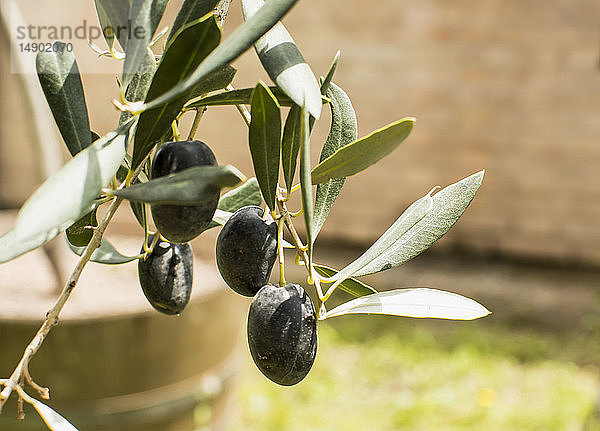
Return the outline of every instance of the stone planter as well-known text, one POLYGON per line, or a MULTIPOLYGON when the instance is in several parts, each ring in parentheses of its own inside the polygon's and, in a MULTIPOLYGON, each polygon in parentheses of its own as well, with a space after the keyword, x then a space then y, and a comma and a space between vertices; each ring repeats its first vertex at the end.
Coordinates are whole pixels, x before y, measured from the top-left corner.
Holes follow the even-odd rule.
MULTIPOLYGON (((235 357, 243 315, 243 302, 223 287, 213 265, 195 263, 193 299, 180 317, 165 316, 152 309, 144 298, 137 281, 135 263, 112 267, 92 263, 86 268, 81 281, 65 309, 59 326, 55 327, 30 365, 31 373, 39 383, 51 388, 51 399, 48 403, 81 430, 133 431, 137 430, 192 431, 194 427, 194 409, 202 403, 211 409, 211 422, 218 420, 236 364, 235 357)), ((57 295, 52 271, 46 256, 39 250, 0 266, 0 374, 8 374, 13 370, 27 344, 39 327, 44 314, 51 306, 57 295)), ((45 426, 33 410, 28 408, 25 423, 16 421, 15 398, 6 405, 0 420, 0 430, 44 430, 45 426)), ((12 222, 14 213, 0 215, 0 231, 6 231, 12 222)), ((119 241, 126 246, 139 241, 125 238, 119 241)), ((73 256, 64 256, 65 265, 71 264, 73 256)))

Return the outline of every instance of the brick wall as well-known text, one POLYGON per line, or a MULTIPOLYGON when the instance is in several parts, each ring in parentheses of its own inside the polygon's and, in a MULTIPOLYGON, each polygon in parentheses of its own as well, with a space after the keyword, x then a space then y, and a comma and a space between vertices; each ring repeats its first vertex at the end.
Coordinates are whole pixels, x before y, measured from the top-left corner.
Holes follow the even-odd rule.
MULTIPOLYGON (((430 0, 415 2, 388 0, 373 3, 361 1, 302 0, 284 21, 317 74, 325 73, 337 48, 343 52, 335 81, 350 94, 359 117, 359 136, 406 115, 418 117, 416 129, 401 148, 374 168, 349 179, 321 235, 333 240, 343 237, 366 245, 382 233, 409 204, 435 185, 446 185, 485 167, 487 174, 479 194, 457 226, 436 246, 555 260, 600 263, 600 191, 596 185, 600 176, 600 72, 598 68, 600 3, 595 0, 533 0, 526 3, 514 0, 430 0)), ((251 172, 246 131, 235 109, 216 108, 209 111, 197 136, 213 146, 220 161, 235 163, 245 173, 251 172)), ((115 116, 106 100, 109 93, 116 97, 113 75, 94 75, 85 78, 89 106, 104 109, 105 115, 93 115, 94 128, 102 133, 112 128, 115 116)), ((267 80, 252 51, 235 63, 243 72, 235 80, 237 86, 252 85, 258 78, 267 80)), ((313 141, 315 161, 328 127, 326 116, 315 132, 313 141)), ((227 33, 241 20, 238 5, 232 8, 227 33)))

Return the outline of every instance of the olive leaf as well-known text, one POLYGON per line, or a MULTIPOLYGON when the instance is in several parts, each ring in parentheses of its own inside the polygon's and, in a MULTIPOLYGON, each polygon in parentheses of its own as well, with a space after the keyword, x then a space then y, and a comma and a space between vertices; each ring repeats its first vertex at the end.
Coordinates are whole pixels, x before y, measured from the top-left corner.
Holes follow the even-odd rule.
POLYGON ((256 178, 254 177, 249 179, 242 185, 224 194, 219 201, 217 211, 213 217, 213 220, 209 228, 213 228, 220 225, 224 225, 234 212, 243 207, 252 205, 257 206, 262 205, 263 201, 262 196, 258 182, 256 178))
MULTIPOLYGON (((305 105, 307 111, 317 120, 320 116, 322 106, 320 89, 315 76, 288 32, 281 22, 279 22, 253 45, 264 68, 273 82, 299 106, 305 105)), ((244 19, 247 20, 256 14, 265 4, 263 0, 241 0, 244 19)))
POLYGON ((305 106, 302 106, 300 113, 299 133, 300 149, 300 178, 302 202, 303 213, 307 238, 307 244, 308 248, 307 252, 309 260, 308 267, 312 269, 312 258, 314 238, 313 235, 313 200, 312 193, 310 153, 310 135, 308 113, 305 106))
POLYGON ((31 397, 27 397, 26 401, 32 405, 46 424, 50 430, 55 431, 79 431, 71 423, 51 408, 42 402, 31 397))
POLYGON ((97 208, 86 214, 68 228, 65 230, 66 237, 69 243, 77 247, 86 247, 92 239, 93 233, 93 228, 98 227, 97 214, 97 208))
POLYGON ((297 158, 300 147, 301 129, 301 109, 298 105, 294 104, 289 111, 285 124, 283 134, 281 150, 282 166, 286 185, 288 192, 292 189, 294 176, 296 170, 297 158))
POLYGON ((15 225, 12 230, 0 237, 0 262, 8 261, 43 244, 74 223, 91 210, 97 196, 113 177, 125 156, 129 130, 135 122, 132 120, 101 138, 85 149, 81 151, 59 170, 51 176, 32 194, 19 211, 15 225))
MULTIPOLYGON (((134 102, 135 101, 141 101, 145 100, 147 94, 151 83, 157 69, 157 65, 154 54, 150 48, 148 48, 144 57, 127 88, 125 94, 126 100, 134 102)), ((119 124, 122 124, 129 120, 133 116, 130 112, 123 111, 120 116, 119 124)))
POLYGON ((237 71, 232 65, 227 65, 218 69, 209 75, 194 87, 194 89, 190 92, 188 100, 199 98, 211 92, 222 89, 228 86, 233 80, 237 71))
POLYGON ((71 154, 74 155, 91 144, 91 136, 87 105, 77 62, 73 53, 67 50, 63 42, 55 42, 60 49, 48 51, 41 51, 37 54, 36 61, 37 74, 42 88, 64 141, 71 154))
MULTIPOLYGON (((202 60, 219 44, 221 33, 213 16, 208 16, 198 20, 194 21, 184 26, 167 46, 146 96, 146 100, 152 100, 189 76, 202 60)), ((159 108, 147 110, 140 115, 139 126, 136 131, 132 165, 135 169, 151 150, 155 143, 161 139, 166 132, 170 130, 172 123, 176 118, 184 104, 189 100, 188 95, 203 80, 199 80, 189 91, 159 108)))
MULTIPOLYGON (((205 106, 236 105, 242 105, 240 104, 250 105, 252 93, 255 88, 244 88, 242 89, 238 89, 226 91, 203 97, 186 105, 186 109, 198 108, 205 106)), ((291 106, 295 103, 277 87, 273 86, 268 87, 280 106, 291 106)))
POLYGON ((166 7, 168 0, 131 0, 131 5, 129 17, 129 37, 125 49, 126 55, 123 68, 123 85, 126 86, 130 83, 139 67, 143 62, 148 48, 166 7))
POLYGON ((275 210, 276 190, 278 181, 281 139, 281 127, 280 108, 276 99, 264 83, 259 82, 251 96, 251 122, 249 128, 249 143, 254 169, 264 200, 271 210, 275 210))
POLYGON ((329 70, 324 78, 322 78, 321 89, 321 94, 326 94, 334 75, 340 58, 341 52, 338 50, 335 55, 329 70))
POLYGON ((193 167, 165 176, 156 178, 144 183, 139 183, 113 192, 114 195, 133 201, 157 204, 192 205, 197 205, 214 198, 214 192, 226 187, 232 187, 245 180, 244 175, 231 165, 223 166, 206 166, 193 167))
POLYGON ((334 178, 340 178, 353 175, 367 168, 389 154, 401 144, 410 133, 416 120, 413 118, 404 118, 375 131, 368 135, 354 142, 339 149, 333 154, 318 164, 312 171, 312 180, 313 184, 319 184, 334 178))
POLYGON ((221 197, 217 208, 223 211, 234 212, 243 207, 252 205, 259 206, 262 204, 262 197, 257 179, 253 177, 249 179, 241 186, 228 192, 221 197))
POLYGON ((177 31, 187 24, 201 18, 207 14, 212 12, 220 0, 184 0, 173 23, 170 33, 167 39, 168 42, 173 38, 177 31))
POLYGON ((126 50, 128 34, 128 21, 130 14, 131 4, 131 0, 95 0, 96 10, 104 37, 109 47, 114 47, 115 39, 115 35, 121 46, 126 50))
POLYGON ((479 188, 483 179, 484 171, 481 171, 445 188, 432 196, 431 192, 411 204, 407 209, 395 222, 366 252, 336 275, 336 281, 330 288, 335 289, 346 277, 356 277, 386 270, 400 265, 410 260, 428 248, 441 237, 455 224, 471 202, 479 188))
MULTIPOLYGON (((372 294, 378 292, 374 288, 365 284, 360 281, 353 278, 348 278, 339 284, 339 288, 344 291, 356 297, 360 297, 372 294)), ((324 277, 332 277, 336 275, 338 271, 332 268, 323 265, 313 264, 313 266, 317 273, 324 277)))
POLYGON ((145 110, 157 108, 191 90, 194 86, 208 75, 223 66, 230 63, 251 47, 253 43, 278 22, 294 5, 299 0, 271 0, 254 15, 240 26, 191 73, 175 86, 154 99, 148 99, 140 109, 145 110))
MULTIPOLYGON (((137 260, 139 256, 126 256, 122 254, 107 240, 103 238, 100 245, 92 254, 90 261, 97 263, 109 265, 125 264, 137 260)), ((85 251, 86 247, 79 247, 74 245, 67 241, 67 243, 72 251, 78 256, 82 256, 85 251)))
MULTIPOLYGON (((331 156, 337 150, 353 142, 357 139, 357 121, 355 112, 348 96, 341 88, 331 82, 327 87, 326 95, 331 99, 330 105, 332 118, 330 130, 328 136, 321 152, 320 162, 331 156)), ((329 214, 331 209, 345 182, 345 178, 335 178, 322 183, 317 186, 314 211, 313 234, 316 238, 329 214)))
POLYGON ((356 298, 326 312, 322 319, 351 314, 380 314, 407 317, 422 318, 431 318, 465 320, 471 320, 483 317, 491 312, 472 299, 456 294, 444 291, 427 288, 410 288, 408 289, 398 289, 356 298))

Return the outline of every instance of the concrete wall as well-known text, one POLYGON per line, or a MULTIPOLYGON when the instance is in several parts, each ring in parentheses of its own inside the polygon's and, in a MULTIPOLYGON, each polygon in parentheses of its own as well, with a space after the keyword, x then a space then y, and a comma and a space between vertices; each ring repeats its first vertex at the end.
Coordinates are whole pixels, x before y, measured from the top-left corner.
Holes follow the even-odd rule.
MULTIPOLYGON (((445 185, 485 168, 487 172, 481 191, 458 225, 435 247, 535 258, 600 264, 600 190, 597 186, 600 169, 600 72, 598 68, 600 3, 595 0, 535 0, 524 2, 513 0, 428 0, 416 2, 386 0, 374 3, 362 1, 302 0, 284 21, 316 73, 324 75, 337 48, 343 53, 335 79, 351 96, 359 118, 359 136, 404 116, 417 116, 418 124, 406 143, 376 167, 349 179, 321 235, 330 241, 342 238, 367 245, 383 232, 409 204, 435 185, 445 185)), ((209 110, 197 135, 214 148, 220 161, 234 163, 245 173, 251 173, 246 128, 233 108, 216 108, 209 110)), ((94 129, 102 134, 112 128, 116 117, 109 100, 117 96, 113 74, 95 74, 84 77, 94 129)), ((253 52, 249 52, 234 64, 241 69, 234 84, 241 87, 266 78, 253 52)), ((327 115, 317 128, 313 139, 314 161, 328 129, 327 115)), ((236 1, 225 32, 229 33, 241 20, 236 1)))

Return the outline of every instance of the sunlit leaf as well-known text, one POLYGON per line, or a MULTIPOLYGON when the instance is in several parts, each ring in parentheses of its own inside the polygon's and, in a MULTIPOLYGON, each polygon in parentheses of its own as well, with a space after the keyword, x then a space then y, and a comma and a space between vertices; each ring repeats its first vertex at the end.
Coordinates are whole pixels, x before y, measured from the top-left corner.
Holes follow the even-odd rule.
POLYGON ((322 78, 321 88, 321 92, 322 94, 326 94, 333 77, 337 68, 337 64, 338 64, 341 53, 338 49, 335 55, 329 70, 328 71, 328 72, 324 78, 322 78))
POLYGON ((220 0, 184 0, 173 23, 169 37, 168 35, 167 41, 171 40, 178 30, 187 24, 201 18, 207 14, 212 12, 220 0))
POLYGON ((71 423, 51 408, 45 404, 33 398, 28 398, 27 400, 36 410, 40 416, 44 421, 50 430, 55 431, 79 431, 71 423))
MULTIPOLYGON (((126 100, 133 102, 146 100, 145 99, 157 68, 157 64, 153 53, 148 47, 146 54, 134 75, 126 90, 126 100)), ((124 123, 132 117, 131 113, 125 111, 121 113, 120 120, 120 124, 124 123)))
MULTIPOLYGON (((189 76, 201 61, 218 45, 221 33, 213 16, 209 16, 200 20, 196 20, 183 27, 175 36, 166 49, 147 93, 146 100, 152 100, 189 76)), ((147 110, 140 115, 139 125, 136 131, 132 165, 136 168, 150 151, 156 142, 160 140, 169 129, 183 106, 188 100, 189 94, 185 94, 156 109, 147 110)), ((194 90, 193 86, 188 93, 194 90)), ((201 79, 196 84, 200 84, 201 79)))
POLYGON ((246 181, 243 185, 224 194, 219 201, 218 209, 225 211, 232 212, 232 213, 245 206, 253 205, 259 207, 262 203, 262 197, 257 179, 253 177, 246 181))
POLYGON ((346 277, 355 277, 375 273, 395 267, 408 261, 427 249, 453 226, 466 209, 474 197, 482 182, 484 172, 481 171, 447 187, 432 196, 429 194, 414 202, 378 240, 361 256, 337 274, 337 280, 332 289, 346 277))
POLYGON ((86 102, 78 66, 74 54, 68 50, 63 42, 54 42, 58 50, 41 51, 37 54, 36 63, 38 77, 42 88, 64 141, 71 154, 74 155, 91 144, 91 133, 86 102))
MULTIPOLYGON (((126 256, 122 254, 107 240, 103 238, 99 247, 92 254, 90 261, 97 263, 110 265, 125 264, 137 260, 139 256, 126 256)), ((72 251, 79 256, 82 256, 85 251, 85 247, 77 247, 67 241, 67 243, 72 251)))
POLYGON ((483 317, 490 314, 489 310, 473 300, 453 293, 427 288, 412 288, 410 289, 399 289, 365 296, 351 300, 327 312, 323 318, 328 318, 350 314, 381 314, 405 317, 450 319, 461 320, 471 320, 483 317))
POLYGON ((214 193, 225 187, 233 187, 246 179, 234 166, 228 165, 226 166, 198 166, 186 169, 169 175, 156 178, 144 183, 140 183, 115 191, 114 195, 134 201, 158 204, 191 205, 197 205, 214 198, 214 193))
MULTIPOLYGON (((331 156, 336 151, 344 146, 354 142, 357 138, 357 121, 355 112, 348 96, 341 88, 330 82, 326 95, 331 99, 330 106, 332 114, 331 127, 326 141, 323 147, 320 158, 320 162, 331 156)), ((334 178, 318 185, 316 193, 313 228, 313 235, 316 238, 329 214, 331 209, 345 182, 345 178, 334 178)))
POLYGON ((303 213, 305 224, 307 239, 307 244, 308 248, 307 252, 309 260, 309 268, 312 264, 312 257, 314 237, 313 236, 313 201, 311 177, 310 148, 310 139, 309 122, 308 118, 309 114, 303 106, 300 112, 299 134, 300 148, 300 178, 302 202, 303 213))
POLYGON ((143 61, 151 41, 164 12, 168 0, 131 0, 130 19, 129 24, 131 27, 129 29, 130 36, 127 42, 126 50, 126 55, 123 68, 123 85, 126 86, 130 83, 134 75, 143 61))
POLYGON ((126 151, 127 133, 134 122, 129 122, 98 140, 93 144, 80 152, 58 171, 46 180, 29 198, 20 210, 13 229, 0 237, 0 262, 8 261, 43 244, 71 225, 92 209, 95 200, 100 192, 109 182, 116 172, 122 161, 126 151))
POLYGON ((251 97, 251 123, 249 129, 249 144, 255 173, 264 199, 271 210, 275 210, 276 190, 278 181, 281 140, 281 127, 280 108, 274 96, 263 83, 259 81, 251 97))
POLYGON ((258 182, 255 177, 252 177, 241 186, 229 191, 220 198, 217 211, 213 217, 213 220, 209 228, 213 228, 220 225, 224 225, 234 212, 243 207, 252 205, 257 206, 262 205, 263 201, 262 196, 258 182))
POLYGON ((401 144, 410 133, 416 120, 413 118, 405 118, 375 131, 368 135, 352 143, 341 148, 329 157, 322 161, 313 169, 312 176, 312 180, 313 184, 319 184, 334 178, 341 178, 353 175, 367 168, 389 154, 401 144))
MULTIPOLYGON (((299 106, 305 106, 307 111, 317 120, 320 116, 322 106, 320 90, 316 78, 286 28, 279 22, 261 38, 255 42, 255 49, 264 68, 273 82, 299 106)), ((245 19, 247 20, 256 14, 265 4, 263 0, 242 0, 242 8, 245 19)))
POLYGON ((131 4, 131 0, 95 0, 96 7, 101 27, 105 38, 109 47, 114 47, 115 35, 124 50, 126 49, 128 36, 129 20, 131 4))
POLYGON ((301 121, 301 108, 297 105, 294 104, 288 114, 285 124, 283 134, 281 151, 282 165, 286 186, 288 191, 292 189, 294 176, 296 170, 297 158, 300 147, 300 142, 301 134, 300 127, 302 126, 301 121))
MULTIPOLYGON (((360 297, 372 294, 378 292, 375 289, 353 278, 348 278, 338 285, 340 289, 356 297, 360 297)), ((312 264, 317 273, 324 277, 331 277, 335 275, 338 271, 326 266, 322 265, 312 264)))
MULTIPOLYGON (((226 91, 203 97, 186 105, 186 109, 195 108, 205 106, 236 105, 250 105, 252 93, 255 88, 243 88, 234 90, 226 91)), ((278 102, 280 106, 290 106, 294 104, 292 100, 287 96, 277 87, 271 86, 269 89, 278 102)))
POLYGON ((278 22, 294 5, 299 0, 271 0, 250 19, 240 26, 203 61, 190 75, 156 99, 148 99, 146 103, 141 109, 152 109, 163 105, 189 91, 208 75, 223 66, 230 63, 251 47, 253 43, 278 22))
POLYGON ((65 230, 66 237, 69 243, 77 247, 84 247, 88 245, 93 235, 93 228, 97 227, 98 223, 96 214, 97 210, 95 209, 86 214, 68 228, 65 230))

